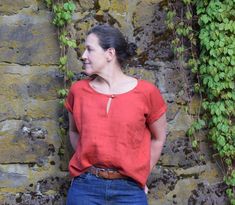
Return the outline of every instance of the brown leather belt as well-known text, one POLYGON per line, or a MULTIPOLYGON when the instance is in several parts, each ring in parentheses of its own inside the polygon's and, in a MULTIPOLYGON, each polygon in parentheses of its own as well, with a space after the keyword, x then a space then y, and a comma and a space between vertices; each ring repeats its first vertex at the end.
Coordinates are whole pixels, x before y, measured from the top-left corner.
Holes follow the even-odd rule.
POLYGON ((127 179, 128 177, 121 174, 116 170, 103 168, 96 167, 92 166, 93 167, 88 168, 86 171, 93 174, 98 177, 106 179, 127 179))

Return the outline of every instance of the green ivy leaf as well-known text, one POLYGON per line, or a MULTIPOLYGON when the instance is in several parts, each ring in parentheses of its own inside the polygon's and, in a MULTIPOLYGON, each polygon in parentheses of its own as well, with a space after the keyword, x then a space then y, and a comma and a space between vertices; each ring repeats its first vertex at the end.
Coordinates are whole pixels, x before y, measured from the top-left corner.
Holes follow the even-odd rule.
POLYGON ((234 53, 235 52, 231 49, 228 49, 228 54, 232 56, 234 53))
POLYGON ((218 141, 219 145, 224 146, 226 143, 225 138, 222 136, 221 135, 218 139, 218 141))
POLYGON ((192 146, 193 148, 197 148, 198 146, 198 141, 197 140, 193 140, 192 142, 192 146))
POLYGON ((63 12, 61 16, 64 20, 69 21, 71 18, 71 14, 68 12, 63 12))
POLYGON ((207 24, 209 22, 210 18, 206 15, 202 15, 200 19, 204 24, 207 24))
POLYGON ((61 65, 65 65, 66 64, 68 59, 67 56, 60 57, 60 61, 59 59, 61 65))
POLYGON ((186 19, 188 20, 192 19, 192 13, 189 11, 187 11, 185 15, 186 15, 186 19))
POLYGON ((75 12, 74 11, 76 8, 75 4, 71 2, 68 2, 64 4, 64 9, 71 12, 75 12))

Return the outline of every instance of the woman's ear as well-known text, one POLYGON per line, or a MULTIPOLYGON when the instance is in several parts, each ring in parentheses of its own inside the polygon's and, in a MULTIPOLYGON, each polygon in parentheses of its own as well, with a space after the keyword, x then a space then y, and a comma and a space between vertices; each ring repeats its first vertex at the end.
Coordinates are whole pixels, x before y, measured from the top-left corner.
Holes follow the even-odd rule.
POLYGON ((116 52, 114 48, 109 48, 106 50, 107 54, 107 61, 109 62, 113 60, 115 57, 116 59, 116 52))

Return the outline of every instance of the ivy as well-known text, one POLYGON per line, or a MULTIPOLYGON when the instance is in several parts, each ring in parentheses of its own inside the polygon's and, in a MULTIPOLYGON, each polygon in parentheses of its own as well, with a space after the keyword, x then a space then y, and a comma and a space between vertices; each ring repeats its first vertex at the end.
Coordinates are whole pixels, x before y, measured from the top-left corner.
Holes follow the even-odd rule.
POLYGON ((234 15, 235 1, 231 1, 227 0, 223 1, 206 1, 198 0, 196 10, 199 17, 198 22, 200 26, 200 30, 199 35, 201 51, 199 61, 199 66, 198 71, 201 79, 200 90, 203 96, 204 100, 202 107, 204 110, 203 118, 207 119, 208 136, 211 140, 214 148, 227 166, 227 171, 224 180, 228 187, 226 192, 232 204, 235 204, 234 192, 235 180, 235 173, 233 169, 233 163, 235 155, 235 135, 233 122, 235 111, 235 93, 234 89, 235 69, 234 65, 235 53, 235 24, 234 15))
POLYGON ((67 46, 73 48, 77 48, 76 40, 72 39, 71 40, 68 36, 68 34, 65 30, 64 32, 62 32, 59 38, 59 40, 61 44, 62 45, 67 46))
POLYGON ((173 49, 179 61, 185 61, 188 66, 198 79, 194 86, 194 92, 199 94, 202 99, 201 107, 196 120, 192 124, 187 133, 191 140, 193 148, 197 148, 199 144, 195 134, 202 129, 208 130, 208 137, 211 141, 214 148, 224 163, 226 173, 224 177, 224 181, 228 187, 226 191, 232 205, 235 205, 235 173, 234 169, 235 149, 235 128, 234 124, 235 110, 235 85, 234 83, 235 75, 235 1, 234 0, 182 0, 181 2, 185 5, 182 13, 179 15, 174 7, 173 3, 170 3, 170 8, 167 13, 166 22, 168 28, 174 32, 175 39, 172 41, 173 49), (200 52, 199 56, 195 53, 191 52, 191 59, 187 59, 185 53, 189 51, 185 46, 185 41, 190 40, 191 46, 196 44, 195 37, 192 27, 188 20, 198 18, 199 31, 198 36, 200 52), (192 15, 190 7, 195 9, 196 15, 192 15))
MULTIPOLYGON (((193 73, 198 74, 198 63, 197 44, 197 40, 193 26, 193 5, 192 0, 186 0, 178 1, 178 4, 176 6, 176 2, 172 0, 173 1, 169 1, 166 10, 167 10, 166 21, 167 28, 171 31, 174 37, 171 43, 172 43, 172 49, 174 53, 178 63, 177 67, 180 69, 180 74, 181 72, 182 76, 186 69, 191 68, 193 73), (175 8, 180 5, 180 9, 175 8)), ((198 148, 199 143, 195 137, 195 133, 204 127, 205 127, 205 121, 199 118, 193 124, 189 130, 188 129, 187 135, 190 136, 191 143, 193 148, 198 148)), ((188 87, 184 87, 184 93, 190 98, 192 94, 188 92, 188 87)), ((194 85, 195 90, 199 92, 201 88, 199 83, 194 85)), ((183 84, 188 86, 190 83, 188 82, 183 82, 183 84)), ((183 76, 184 81, 188 78, 183 76)))
POLYGON ((69 23, 72 19, 72 14, 76 8, 75 4, 72 2, 66 2, 68 3, 60 4, 58 4, 60 3, 53 5, 53 11, 55 15, 53 20, 53 24, 54 24, 59 27, 63 27, 65 24, 69 23))
POLYGON ((68 93, 66 90, 67 90, 67 85, 71 83, 73 78, 75 74, 67 68, 68 58, 66 52, 67 52, 67 48, 77 48, 76 40, 72 39, 69 35, 68 31, 66 29, 66 25, 70 23, 72 19, 73 12, 74 12, 76 8, 75 4, 71 1, 69 1, 65 3, 57 3, 52 0, 45 0, 46 3, 48 7, 52 9, 54 16, 53 20, 53 24, 57 27, 60 34, 59 36, 59 40, 61 51, 61 56, 59 60, 59 68, 60 72, 64 75, 64 88, 61 88, 63 89, 57 91, 59 99, 60 97, 60 103, 63 104, 64 100, 68 93))
POLYGON ((52 0, 45 0, 45 2, 48 8, 51 8, 52 6, 52 0))
MULTIPOLYGON (((68 94, 68 88, 72 82, 75 76, 74 72, 68 69, 68 58, 67 54, 68 48, 73 48, 73 49, 77 48, 76 40, 71 38, 71 36, 69 33, 68 28, 68 24, 72 21, 72 17, 74 12, 76 8, 75 4, 71 1, 64 2, 53 0, 44 0, 46 4, 46 5, 53 13, 53 23, 58 29, 59 36, 58 38, 60 46, 61 51, 61 55, 59 61, 59 65, 58 67, 60 72, 64 77, 64 85, 62 89, 57 90, 57 94, 59 99, 60 99, 59 103, 63 106, 65 101, 65 99, 68 94)), ((67 129, 66 129, 64 117, 60 117, 59 120, 60 127, 59 132, 59 136, 64 137, 67 133, 67 129)), ((65 153, 65 146, 63 142, 63 137, 62 140, 61 146, 59 150, 59 156, 63 156, 65 153)))

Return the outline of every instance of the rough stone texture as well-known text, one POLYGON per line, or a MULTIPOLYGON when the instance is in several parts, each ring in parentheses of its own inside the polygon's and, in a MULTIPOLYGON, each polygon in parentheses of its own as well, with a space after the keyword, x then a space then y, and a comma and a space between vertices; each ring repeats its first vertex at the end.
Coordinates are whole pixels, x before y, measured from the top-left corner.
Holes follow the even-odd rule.
POLYGON ((38 6, 37 1, 35 0, 14 0, 16 1, 1 0, 0 5, 0 13, 4 15, 10 15, 18 13, 22 10, 25 9, 32 8, 32 10, 36 11, 38 6))
POLYGON ((224 200, 226 196, 225 195, 226 186, 225 185, 221 183, 215 184, 212 186, 206 183, 200 183, 197 185, 197 189, 193 190, 192 194, 189 199, 188 201, 188 205, 196 205, 205 204, 205 203, 209 205, 218 205, 222 204, 229 203, 228 200, 224 200))
POLYGON ((8 93, 7 98, 27 100, 30 98, 40 100, 53 100, 57 99, 57 95, 56 91, 62 84, 62 80, 56 66, 28 66, 30 65, 23 66, 15 64, 0 64, 1 85, 0 88, 0 96, 3 96, 6 92, 8 93))
MULTIPOLYGON (((5 121, 1 123, 1 136, 3 136, 2 140, 0 145, 1 151, 0 163, 33 163, 38 162, 39 164, 41 160, 45 157, 49 155, 48 149, 48 145, 44 140, 46 136, 47 131, 43 129, 43 133, 41 133, 41 136, 36 136, 32 129, 32 132, 28 126, 22 125, 21 121, 10 120, 12 121, 5 121), (12 127, 19 128, 16 132, 12 133, 12 127)), ((33 128, 34 130, 38 128, 33 128)))
POLYGON ((0 62, 5 62, 16 63, 25 65, 52 64, 56 64, 58 61, 58 57, 60 52, 58 46, 57 38, 57 34, 55 28, 51 24, 51 18, 49 14, 45 12, 37 12, 33 15, 29 13, 19 13, 14 15, 8 16, 0 16, 0 25, 1 23, 0 32, 0 62))
MULTIPOLYGON (((52 15, 47 9, 42 1, 34 0, 18 0, 12 1, 0 0, 0 74, 1 78, 0 97, 0 205, 64 205, 66 196, 70 181, 67 168, 72 152, 68 137, 59 137, 59 123, 66 129, 69 125, 58 121, 59 117, 67 115, 58 104, 57 91, 63 84, 63 76, 58 71, 58 62, 60 51, 57 38, 57 31, 52 24, 52 15)), ((137 45, 137 56, 130 61, 125 71, 129 75, 148 80, 157 85, 164 97, 168 105, 167 119, 169 124, 167 134, 167 140, 161 157, 148 180, 149 192, 148 197, 150 205, 170 205, 174 204, 187 205, 212 204, 224 205, 229 204, 223 190, 227 187, 221 182, 223 177, 220 169, 212 157, 212 152, 206 139, 206 132, 199 132, 196 137, 200 144, 200 149, 194 150, 191 145, 191 139, 187 138, 185 134, 198 110, 200 99, 196 96, 189 97, 192 93, 192 77, 190 72, 180 67, 178 62, 174 58, 170 45, 172 34, 168 31, 164 22, 166 15, 163 7, 168 2, 161 0, 76 0, 77 9, 69 26, 71 36, 77 39, 78 49, 68 49, 68 67, 76 73, 74 81, 85 77, 82 68, 81 55, 84 49, 85 33, 96 23, 108 23, 117 27, 125 34, 127 39, 137 45)))

